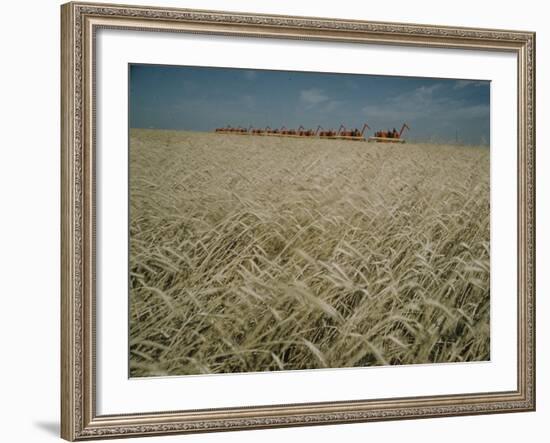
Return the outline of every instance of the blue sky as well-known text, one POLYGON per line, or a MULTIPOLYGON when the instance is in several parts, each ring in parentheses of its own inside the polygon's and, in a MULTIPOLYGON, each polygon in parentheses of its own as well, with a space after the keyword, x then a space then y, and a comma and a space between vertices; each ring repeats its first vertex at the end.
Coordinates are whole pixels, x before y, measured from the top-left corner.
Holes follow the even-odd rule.
POLYGON ((337 128, 342 122, 347 128, 362 127, 366 121, 373 130, 392 128, 400 129, 403 122, 407 122, 411 128, 408 138, 417 140, 442 142, 458 140, 468 144, 488 144, 490 137, 490 82, 486 81, 319 73, 176 66, 130 65, 130 127, 206 131, 225 126, 282 127, 295 128, 301 125, 307 128, 315 128, 319 124, 326 128, 337 128))

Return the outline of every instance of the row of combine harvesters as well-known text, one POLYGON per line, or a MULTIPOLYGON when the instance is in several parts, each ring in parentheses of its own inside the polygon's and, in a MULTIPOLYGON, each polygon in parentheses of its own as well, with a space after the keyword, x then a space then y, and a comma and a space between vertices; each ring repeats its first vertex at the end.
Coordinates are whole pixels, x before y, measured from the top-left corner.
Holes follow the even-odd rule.
POLYGON ((391 130, 374 132, 374 135, 366 139, 364 135, 367 129, 372 129, 366 122, 361 130, 356 128, 349 130, 342 124, 337 131, 333 129, 326 130, 319 125, 315 130, 311 129, 307 129, 301 126, 296 129, 288 129, 284 127, 272 129, 269 126, 265 128, 255 128, 251 126, 248 128, 227 126, 223 128, 216 128, 214 132, 224 134, 249 135, 266 136, 275 136, 284 137, 332 139, 379 142, 406 143, 402 136, 405 129, 410 129, 408 125, 404 123, 399 132, 394 128, 391 130))

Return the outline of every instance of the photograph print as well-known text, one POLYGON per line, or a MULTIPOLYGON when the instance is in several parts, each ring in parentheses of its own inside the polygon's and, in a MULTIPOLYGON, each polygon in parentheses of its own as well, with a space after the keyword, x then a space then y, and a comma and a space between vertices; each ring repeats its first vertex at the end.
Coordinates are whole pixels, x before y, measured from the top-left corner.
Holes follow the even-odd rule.
POLYGON ((147 377, 304 370, 399 365, 490 361, 490 81, 203 67, 130 64, 129 71, 129 377, 147 377))

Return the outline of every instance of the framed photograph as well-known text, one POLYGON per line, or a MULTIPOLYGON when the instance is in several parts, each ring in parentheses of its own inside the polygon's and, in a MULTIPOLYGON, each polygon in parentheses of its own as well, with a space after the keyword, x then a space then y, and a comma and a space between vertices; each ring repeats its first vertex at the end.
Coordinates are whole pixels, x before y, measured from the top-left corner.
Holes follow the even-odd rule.
POLYGON ((535 34, 527 31, 482 29, 83 3, 62 5, 62 393, 62 438, 74 440, 528 411, 535 410, 535 34))

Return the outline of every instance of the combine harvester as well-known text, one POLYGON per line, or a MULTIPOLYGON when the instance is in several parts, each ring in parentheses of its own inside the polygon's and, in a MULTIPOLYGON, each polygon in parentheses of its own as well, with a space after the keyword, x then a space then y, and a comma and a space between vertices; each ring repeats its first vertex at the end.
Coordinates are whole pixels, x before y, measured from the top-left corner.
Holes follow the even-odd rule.
POLYGON ((347 130, 345 126, 342 123, 337 131, 331 129, 326 131, 324 130, 319 133, 319 137, 325 139, 350 140, 361 141, 365 141, 364 134, 366 129, 370 129, 369 124, 365 123, 361 131, 359 129, 347 130))
POLYGON ((372 128, 365 122, 361 130, 357 129, 348 130, 342 123, 337 130, 332 129, 326 130, 319 125, 316 130, 304 128, 301 124, 297 129, 289 129, 284 126, 280 128, 273 129, 268 126, 265 128, 255 128, 251 126, 247 129, 239 126, 235 128, 229 126, 215 129, 215 133, 243 135, 269 136, 299 138, 312 138, 340 140, 400 143, 406 143, 402 136, 405 128, 410 129, 408 125, 404 123, 399 133, 396 129, 385 131, 379 131, 366 140, 364 133, 372 128))
POLYGON ((383 131, 378 131, 372 136, 368 138, 368 142, 404 143, 406 142, 402 137, 405 128, 410 129, 408 125, 405 122, 398 133, 395 128, 393 130, 383 131))
POLYGON ((253 135, 265 135, 267 130, 267 128, 254 128, 251 126, 250 125, 248 132, 248 134, 253 135))
POLYGON ((268 126, 262 133, 258 133, 253 130, 250 135, 262 135, 283 137, 300 138, 311 138, 316 137, 321 126, 319 125, 315 131, 312 129, 306 129, 301 125, 296 129, 288 129, 284 126, 279 129, 272 129, 268 126))
POLYGON ((361 141, 365 141, 364 134, 366 129, 371 129, 366 122, 360 132, 357 128, 351 130, 347 130, 343 124, 341 125, 338 132, 336 136, 330 138, 334 139, 349 140, 361 141))
POLYGON ((329 138, 327 139, 333 138, 337 136, 337 131, 336 131, 333 129, 328 130, 324 130, 324 128, 320 128, 323 129, 320 133, 319 131, 319 137, 322 138, 329 138))
POLYGON ((298 129, 298 133, 297 135, 301 137, 316 137, 318 133, 321 128, 320 124, 314 132, 313 129, 305 129, 301 124, 298 129))
POLYGON ((229 125, 225 127, 216 128, 215 131, 217 133, 230 133, 233 128, 229 125))
POLYGON ((234 128, 229 125, 227 127, 223 128, 216 128, 215 131, 217 133, 225 133, 243 135, 248 135, 249 133, 249 129, 244 128, 240 127, 234 128))
POLYGON ((297 137, 298 131, 299 130, 293 129, 288 129, 284 126, 283 126, 280 131, 280 135, 285 136, 297 137))

